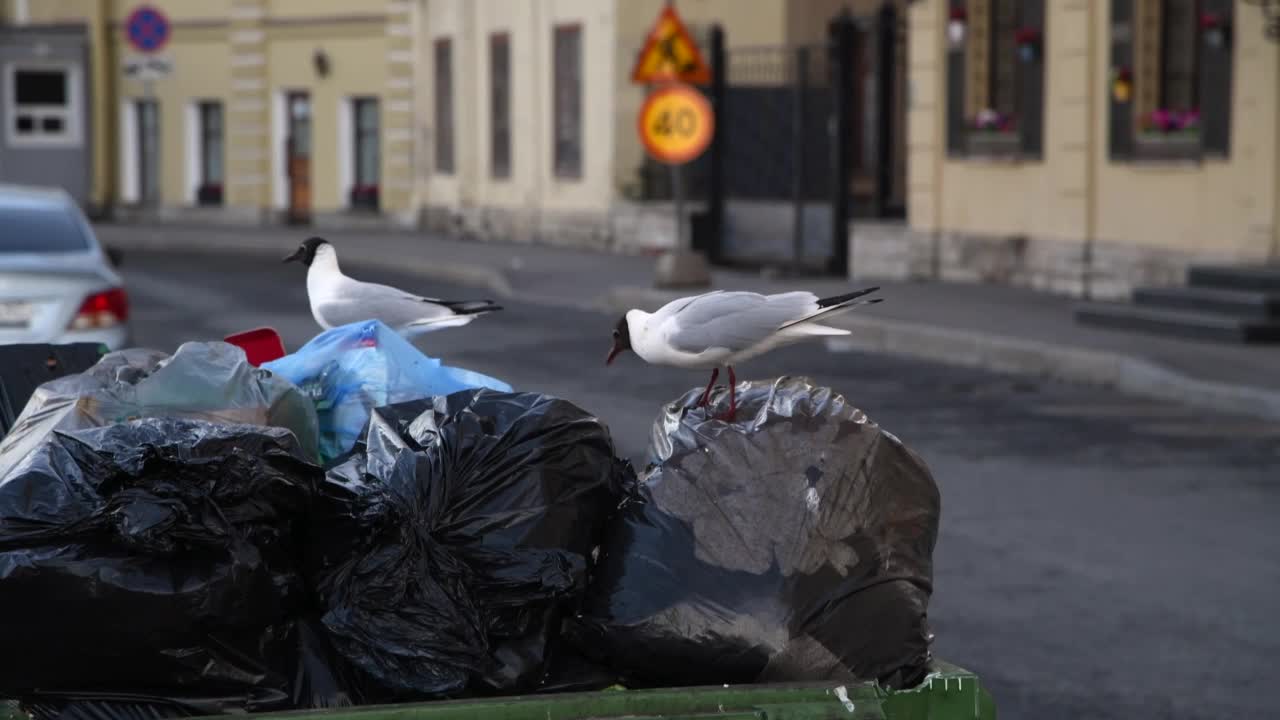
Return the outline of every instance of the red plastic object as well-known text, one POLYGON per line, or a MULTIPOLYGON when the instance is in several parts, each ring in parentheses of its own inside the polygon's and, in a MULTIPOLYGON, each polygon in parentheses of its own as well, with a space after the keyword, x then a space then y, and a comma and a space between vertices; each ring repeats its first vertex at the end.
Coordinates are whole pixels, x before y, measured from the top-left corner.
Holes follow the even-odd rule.
POLYGON ((269 327, 262 327, 231 335, 226 337, 224 341, 244 349, 249 363, 256 367, 264 363, 283 357, 286 353, 284 345, 277 331, 269 327))

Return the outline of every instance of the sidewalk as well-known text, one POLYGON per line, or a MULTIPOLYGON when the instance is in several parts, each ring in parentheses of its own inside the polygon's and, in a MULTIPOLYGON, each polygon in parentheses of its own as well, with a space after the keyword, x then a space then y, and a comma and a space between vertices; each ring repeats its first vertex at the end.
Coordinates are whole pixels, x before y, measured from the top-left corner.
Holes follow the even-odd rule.
MULTIPOLYGON (((1203 408, 1280 420, 1280 347, 1224 345, 1096 329, 1077 325, 1072 316, 1073 299, 1016 288, 929 282, 881 282, 883 303, 844 315, 833 323, 853 330, 852 336, 829 341, 835 347, 908 355, 948 363, 1113 387, 1130 393, 1158 397, 1203 408)), ((495 297, 619 313, 633 307, 651 310, 682 294, 652 290, 654 258, 619 256, 558 247, 473 242, 417 233, 327 231, 322 235, 337 244, 343 264, 354 273, 359 267, 412 272, 426 278, 487 288, 495 297)), ((100 225, 97 229, 102 242, 127 250, 235 253, 277 261, 315 231, 307 229, 100 225)), ((868 283, 836 278, 769 279, 757 274, 718 269, 713 278, 715 288, 775 292, 804 288, 825 297, 868 283)))

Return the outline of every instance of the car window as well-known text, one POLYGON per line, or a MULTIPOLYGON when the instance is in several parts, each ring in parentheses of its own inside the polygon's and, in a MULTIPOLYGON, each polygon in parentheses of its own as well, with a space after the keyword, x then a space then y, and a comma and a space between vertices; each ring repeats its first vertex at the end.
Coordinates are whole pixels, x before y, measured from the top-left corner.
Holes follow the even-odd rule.
POLYGON ((60 208, 17 208, 0 206, 0 253, 82 252, 90 248, 88 238, 72 215, 60 208))

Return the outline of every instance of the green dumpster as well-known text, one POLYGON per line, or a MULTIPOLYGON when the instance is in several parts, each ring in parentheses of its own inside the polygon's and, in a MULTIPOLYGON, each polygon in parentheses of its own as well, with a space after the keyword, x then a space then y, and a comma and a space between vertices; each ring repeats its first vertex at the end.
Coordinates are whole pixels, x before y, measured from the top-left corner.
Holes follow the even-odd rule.
MULTIPOLYGON (((310 718, 317 720, 574 720, 578 719, 681 720, 703 719, 734 720, 995 720, 995 702, 974 673, 944 662, 935 662, 933 670, 917 688, 899 691, 886 690, 873 683, 847 684, 796 684, 601 691, 365 707, 287 713, 261 717, 310 718)), ((19 720, 16 704, 0 705, 0 720, 19 720)))
POLYGON ((936 662, 932 673, 916 688, 900 691, 885 690, 873 683, 847 684, 799 684, 620 690, 454 701, 288 713, 276 717, 308 717, 326 720, 559 720, 627 718, 633 720, 665 719, 776 720, 995 720, 994 701, 974 673, 943 662, 936 662))

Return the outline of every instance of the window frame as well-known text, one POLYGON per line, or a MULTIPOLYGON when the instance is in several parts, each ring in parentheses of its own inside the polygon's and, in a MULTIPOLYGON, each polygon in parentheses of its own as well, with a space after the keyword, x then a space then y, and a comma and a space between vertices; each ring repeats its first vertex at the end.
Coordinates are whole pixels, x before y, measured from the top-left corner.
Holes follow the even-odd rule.
POLYGON ((559 180, 580 180, 584 177, 583 108, 584 87, 583 68, 583 24, 578 22, 556 24, 553 28, 552 51, 552 115, 551 122, 553 158, 552 165, 554 177, 559 180), (566 78, 561 66, 561 40, 572 36, 577 44, 572 79, 566 78), (565 137, 562 145, 562 118, 572 115, 572 137, 565 137), (565 95, 572 92, 572 102, 565 95), (573 152, 569 153, 566 146, 573 147, 573 152))
POLYGON ((351 208, 377 211, 379 207, 381 182, 382 140, 381 136, 382 126, 381 104, 378 97, 370 95, 353 96, 350 101, 351 115, 352 166, 351 170, 352 186, 349 190, 349 204, 351 208), (367 135, 374 139, 374 154, 376 159, 373 182, 367 182, 368 178, 361 178, 363 154, 362 138, 367 135), (375 109, 375 122, 372 128, 363 127, 361 121, 362 116, 361 108, 371 104, 375 109))
POLYGON ((950 0, 947 4, 948 17, 945 33, 945 60, 947 151, 951 157, 983 159, 1043 160, 1044 115, 1046 103, 1046 74, 1047 0, 950 0), (1012 38, 997 35, 998 12, 1006 2, 1012 14, 1012 38), (1010 98, 996 98, 995 91, 996 82, 1002 76, 1010 82, 1003 90, 1009 93, 1010 98), (1014 108, 1010 114, 997 111, 996 104, 1014 108))
POLYGON ((196 103, 199 150, 199 160, 197 182, 197 204, 203 206, 219 206, 223 204, 226 168, 226 115, 222 100, 201 100, 196 103), (210 132, 209 112, 216 109, 218 118, 217 139, 217 151, 221 156, 220 177, 212 178, 210 170, 210 158, 212 154, 210 147, 210 139, 215 136, 210 132))
POLYGON ((508 31, 499 31, 490 34, 489 39, 490 177, 494 180, 509 180, 513 173, 511 110, 512 93, 511 76, 511 37, 508 31), (499 81, 498 54, 500 48, 502 52, 501 82, 499 81))
POLYGON ((1111 162, 1200 162, 1207 158, 1223 160, 1230 157, 1235 76, 1233 29, 1236 10, 1234 0, 1195 0, 1190 21, 1194 23, 1195 62, 1190 72, 1196 106, 1195 133, 1188 133, 1178 118, 1171 119, 1180 126, 1164 132, 1144 130, 1143 126, 1150 113, 1165 104, 1162 96, 1166 83, 1164 53, 1166 0, 1111 0, 1108 102, 1109 111, 1108 156, 1111 162), (1161 22, 1154 34, 1159 36, 1160 49, 1153 53, 1149 45, 1153 15, 1161 22))
MULTIPOLYGON (((1169 23, 1168 5, 1176 0, 1136 0, 1139 5, 1138 20, 1135 24, 1135 63, 1140 69, 1135 74, 1136 94, 1130 119, 1134 140, 1135 155, 1140 159, 1155 160, 1197 160, 1203 156, 1199 127, 1194 132, 1153 130, 1148 128, 1148 118, 1161 111, 1168 112, 1166 95, 1170 81, 1169 54, 1168 42, 1172 29, 1169 23), (1153 38, 1143 12, 1154 12, 1158 17, 1153 38), (1157 45, 1151 60, 1146 57, 1149 44, 1157 45), (1150 89, 1143 87, 1147 83, 1153 85, 1150 89)), ((1181 0, 1194 4, 1185 20, 1192 25, 1192 55, 1189 75, 1190 91, 1198 118, 1200 111, 1200 73, 1201 59, 1200 17, 1202 3, 1198 0, 1181 0)), ((1180 109, 1184 113, 1192 109, 1180 109)))
POLYGON ((5 127, 4 134, 6 145, 14 149, 35 148, 77 148, 84 145, 84 131, 82 117, 83 74, 81 66, 73 61, 21 59, 4 62, 4 93, 5 127), (56 71, 64 73, 66 102, 60 106, 37 104, 26 105, 27 111, 17 100, 17 77, 23 71, 40 72, 56 71), (41 131, 34 134, 19 133, 16 127, 19 115, 32 115, 39 121, 49 118, 61 118, 62 130, 55 133, 41 131))
POLYGON ((457 173, 456 152, 455 65, 453 61, 453 46, 451 37, 443 36, 435 39, 433 46, 433 100, 435 105, 434 152, 433 171, 439 175, 453 176, 457 173))

